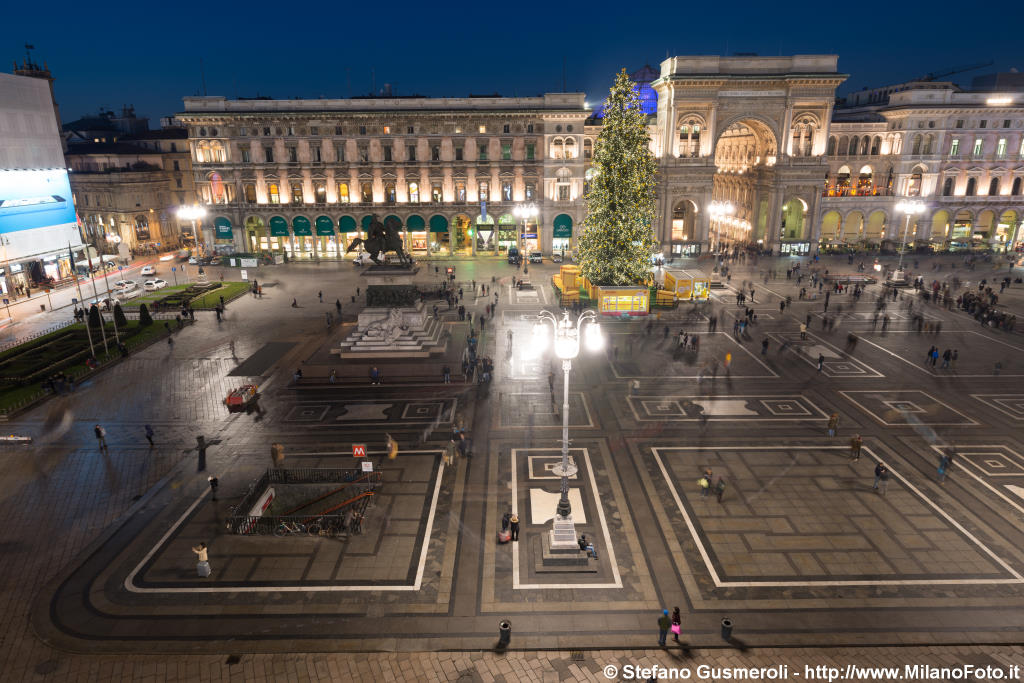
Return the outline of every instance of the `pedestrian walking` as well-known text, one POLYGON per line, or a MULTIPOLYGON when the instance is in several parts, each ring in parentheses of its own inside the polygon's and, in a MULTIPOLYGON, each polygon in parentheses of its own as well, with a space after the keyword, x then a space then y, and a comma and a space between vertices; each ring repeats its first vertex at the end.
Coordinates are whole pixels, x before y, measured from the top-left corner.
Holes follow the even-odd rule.
POLYGON ((724 493, 726 486, 726 484, 723 477, 720 475, 715 485, 716 498, 718 503, 722 503, 724 493))
POLYGON ((807 340, 807 325, 804 323, 800 323, 800 340, 807 340))
POLYGON ((950 458, 948 454, 943 454, 940 459, 938 467, 938 476, 940 483, 944 483, 947 475, 950 462, 950 458))
POLYGON ((702 476, 698 481, 698 484, 700 488, 701 497, 707 497, 710 492, 712 481, 712 471, 707 468, 702 476))
POLYGON ((99 424, 94 425, 94 432, 98 442, 99 447, 101 451, 106 451, 108 447, 107 448, 107 443, 105 438, 106 434, 106 429, 99 424))
POLYGON ((454 465, 458 450, 453 436, 445 449, 444 459, 447 466, 450 466, 454 465))
POLYGON ((672 614, 671 621, 671 628, 673 635, 674 642, 679 643, 679 636, 681 632, 681 616, 679 607, 675 607, 672 614))
POLYGON ((323 303, 323 295, 322 291, 318 291, 318 296, 320 304, 321 303, 323 303))
POLYGON ((443 376, 443 384, 451 384, 451 371, 449 365, 444 365, 442 370, 443 376))
POLYGON ((769 341, 767 337, 765 337, 762 342, 761 346, 762 348, 762 352, 761 350, 762 355, 766 355, 768 350, 769 345, 769 341))
POLYGON ((458 445, 459 453, 462 457, 468 458, 472 457, 471 446, 471 440, 467 438, 465 432, 460 432, 458 445))
POLYGON ((549 390, 553 396, 554 386, 555 375, 552 369, 548 374, 548 378, 549 390))
POLYGON ((874 470, 875 479, 874 480, 873 490, 878 490, 880 483, 888 481, 888 470, 882 462, 878 462, 874 470))
POLYGON ((510 518, 510 525, 511 541, 515 542, 519 540, 520 522, 517 513, 513 512, 510 518))
POLYGON ((217 492, 219 485, 219 479, 214 476, 209 476, 208 481, 211 491, 213 501, 217 501, 217 492))
POLYGON ((336 307, 336 311, 339 318, 340 319, 341 318, 342 310, 342 306, 340 300, 341 299, 336 299, 335 305, 336 307))
POLYGON ((952 354, 952 350, 947 348, 942 354, 943 362, 941 367, 944 369, 948 369, 950 366, 952 354))
POLYGON ((828 423, 828 434, 829 438, 833 438, 836 435, 839 418, 839 413, 833 412, 830 417, 828 423))
POLYGON ((145 424, 144 429, 145 437, 149 443, 151 449, 155 445, 153 440, 154 432, 153 428, 149 424, 145 424))
POLYGON ((824 354, 819 354, 817 362, 817 370, 820 374, 823 370, 823 366, 825 359, 823 355, 824 354))
POLYGON ((197 555, 197 572, 199 577, 205 578, 210 576, 211 570, 208 559, 208 550, 207 546, 204 542, 200 542, 199 545, 191 548, 193 552, 197 555))
POLYGON ((850 447, 850 454, 852 462, 857 462, 860 457, 862 442, 861 435, 857 434, 851 438, 850 447))
POLYGON ((659 636, 658 642, 659 646, 665 646, 667 635, 672 623, 667 609, 663 609, 662 615, 658 618, 659 636))

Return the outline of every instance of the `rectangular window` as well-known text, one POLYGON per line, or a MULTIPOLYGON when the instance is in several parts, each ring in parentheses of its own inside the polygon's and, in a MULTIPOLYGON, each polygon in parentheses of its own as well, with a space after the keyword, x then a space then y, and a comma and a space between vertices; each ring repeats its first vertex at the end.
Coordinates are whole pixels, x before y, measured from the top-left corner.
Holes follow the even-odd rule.
POLYGON ((512 182, 502 182, 502 196, 503 200, 508 202, 512 201, 512 182))
POLYGON ((461 202, 465 202, 467 198, 466 187, 464 183, 456 183, 456 201, 461 202))
POLYGON ((478 145, 478 160, 487 160, 488 156, 487 151, 487 147, 488 147, 486 143, 482 143, 478 145))
MULTIPOLYGON (((178 160, 174 160, 173 163, 173 170, 178 171, 180 170, 180 165, 178 160)), ((245 157, 247 156, 247 152, 243 149, 243 158, 244 162, 249 160, 245 157)))
POLYGON ((360 201, 366 203, 370 203, 373 201, 373 197, 372 184, 368 182, 361 183, 360 201))
POLYGON ((414 134, 414 127, 412 126, 408 126, 407 130, 407 134, 411 135, 414 134))
POLYGON ((534 131, 534 125, 532 124, 528 124, 527 127, 527 133, 531 133, 531 135, 534 131))
POLYGON ((418 183, 413 182, 408 184, 408 192, 409 202, 414 203, 418 203, 420 200, 419 187, 418 183))
POLYGON ((987 128, 987 120, 981 120, 979 123, 979 128, 983 129, 987 128))
POLYGON ((481 181, 478 185, 479 190, 478 193, 480 201, 489 201, 489 182, 485 181, 481 181))
POLYGON ((347 183, 338 183, 338 202, 346 204, 350 202, 349 187, 347 183))
POLYGON ((455 150, 455 160, 458 161, 462 161, 463 159, 463 148, 461 147, 456 147, 455 150))
POLYGON ((272 183, 268 185, 268 199, 271 204, 280 204, 279 188, 277 184, 272 183))
POLYGON ((407 157, 408 161, 416 161, 416 146, 412 145, 407 145, 407 157))
POLYGON ((291 136, 295 136, 296 134, 295 129, 293 126, 289 126, 288 129, 288 135, 291 136))
POLYGON ((264 149, 265 162, 270 163, 274 162, 273 147, 271 146, 265 146, 264 149))
POLYGON ((1005 138, 999 138, 997 145, 996 157, 1001 159, 1006 157, 1006 149, 1007 143, 1005 138))
POLYGON ((950 156, 954 157, 959 156, 959 139, 953 139, 951 145, 950 152, 950 156))
POLYGON ((366 147, 359 147, 359 155, 360 161, 364 163, 368 162, 368 151, 366 147))
POLYGON ((300 183, 291 183, 291 197, 293 203, 303 203, 303 196, 302 187, 300 183))
POLYGON ((384 126, 383 130, 383 134, 386 135, 390 135, 391 131, 391 130, 390 126, 384 126))
POLYGON ((317 183, 314 189, 315 199, 316 203, 326 203, 326 188, 325 184, 321 183, 317 183))
POLYGON ((506 134, 510 133, 510 125, 508 124, 504 124, 503 128, 503 132, 506 134))
POLYGON ((511 160, 511 143, 503 143, 501 147, 502 152, 502 160, 511 160))
POLYGON ((319 135, 319 128, 316 126, 311 126, 310 129, 310 135, 314 136, 319 135))
POLYGON ((558 201, 568 201, 570 197, 570 188, 569 184, 558 184, 558 201))
POLYGON ((1003 121, 1003 128, 1010 128, 1011 126, 1011 120, 1008 119, 1003 121))
POLYGON ((432 161, 440 161, 440 146, 433 146, 431 150, 431 157, 432 161))
POLYGON ((535 160, 535 151, 536 147, 534 143, 528 143, 525 148, 526 154, 526 160, 535 160))
POLYGON ((336 146, 336 157, 339 162, 345 162, 345 143, 338 143, 336 146))
POLYGON ((979 138, 975 140, 973 150, 973 156, 981 156, 983 149, 983 140, 979 138))
POLYGON ((239 135, 242 136, 247 136, 248 132, 247 127, 242 126, 244 127, 240 127, 239 131, 239 135))
POLYGON ((441 203, 443 198, 442 191, 442 187, 438 184, 433 184, 431 191, 431 196, 432 202, 437 203, 441 203))
POLYGON ((312 162, 321 162, 321 147, 318 145, 314 145, 311 150, 312 154, 312 162))
POLYGON ((455 129, 455 134, 461 134, 462 132, 462 127, 460 126, 456 126, 455 129))
POLYGON ((288 147, 287 150, 288 161, 292 163, 296 163, 298 161, 297 156, 297 147, 288 147))
POLYGON ((961 119, 956 121, 955 127, 961 130, 964 126, 964 121, 965 120, 961 119))
POLYGON ((525 200, 534 200, 536 195, 536 184, 532 182, 525 183, 525 200))
POLYGON ((485 134, 487 132, 486 125, 485 125, 480 124, 478 128, 478 132, 481 134, 485 134))
POLYGON ((178 176, 175 180, 176 182, 176 186, 177 188, 181 188, 183 187, 182 183, 182 179, 178 176))
POLYGON ((244 147, 240 149, 241 157, 241 161, 244 163, 250 163, 250 151, 248 147, 244 147))
POLYGON ((341 126, 335 126, 334 130, 334 134, 337 136, 341 136, 343 134, 342 130, 343 130, 341 126))
POLYGON ((388 162, 392 161, 392 149, 389 145, 383 147, 383 153, 384 161, 388 162))
POLYGON ((367 130, 365 126, 360 126, 359 131, 360 131, 360 135, 366 135, 366 132, 367 130))

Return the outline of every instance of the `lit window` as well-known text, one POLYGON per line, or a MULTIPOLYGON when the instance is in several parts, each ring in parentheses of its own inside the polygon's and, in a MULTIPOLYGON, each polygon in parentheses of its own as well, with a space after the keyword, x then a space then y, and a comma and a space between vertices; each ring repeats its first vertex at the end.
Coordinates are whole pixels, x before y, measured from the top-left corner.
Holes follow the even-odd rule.
POLYGON ((1006 151, 1007 143, 1005 138, 998 139, 996 155, 999 158, 1004 158, 1006 155, 1006 151))
POLYGON ((256 203, 256 190, 254 184, 246 184, 243 189, 245 201, 248 203, 256 203))
POLYGON ((486 127, 486 125, 479 125, 478 131, 480 134, 484 134, 487 132, 486 127))
POLYGON ((326 187, 324 183, 317 183, 315 186, 315 202, 322 203, 326 202, 326 187))
POLYGON ((418 203, 420 200, 418 183, 413 182, 408 184, 409 192, 409 201, 413 203, 418 203))
POLYGON ((973 153, 974 156, 981 156, 983 149, 983 140, 979 138, 974 141, 973 153))
POLYGON ((536 184, 532 182, 525 183, 525 200, 531 200, 535 199, 536 193, 536 184))
POLYGON ((489 182, 485 181, 481 181, 478 185, 478 193, 480 201, 487 201, 490 199, 489 192, 489 182))
POLYGON ((368 182, 361 183, 360 201, 366 203, 373 203, 373 197, 372 184, 368 182))
POLYGON ((301 183, 291 183, 291 199, 292 203, 303 203, 303 195, 301 183))
POLYGON ((502 185, 502 197, 504 201, 512 201, 512 182, 504 182, 502 185))
POLYGON ((270 204, 280 204, 280 198, 278 185, 274 183, 268 184, 268 196, 270 204))
POLYGON ((461 202, 465 202, 467 197, 466 188, 465 183, 456 183, 456 201, 461 202))
POLYGON ((383 134, 388 135, 391 133, 391 129, 390 126, 384 126, 383 130, 383 134))
POLYGON ((393 204, 396 202, 396 187, 394 183, 388 183, 385 187, 385 199, 386 203, 393 204))
POLYGON ((951 145, 950 152, 950 156, 955 157, 959 155, 959 139, 953 139, 951 145))
POLYGON ((437 184, 433 184, 431 191, 431 198, 434 203, 440 203, 442 200, 442 190, 441 185, 437 184))
POLYGON ((338 202, 346 204, 350 202, 349 187, 347 183, 338 183, 338 202))

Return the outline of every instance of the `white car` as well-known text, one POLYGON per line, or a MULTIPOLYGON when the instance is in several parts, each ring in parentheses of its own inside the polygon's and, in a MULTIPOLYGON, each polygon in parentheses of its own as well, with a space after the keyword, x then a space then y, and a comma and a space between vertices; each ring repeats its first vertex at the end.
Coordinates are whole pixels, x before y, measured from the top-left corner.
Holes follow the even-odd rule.
POLYGON ((113 283, 113 288, 117 289, 134 288, 138 286, 134 281, 124 280, 120 280, 113 283))
POLYGON ((366 265, 373 262, 370 256, 367 252, 360 252, 353 260, 353 264, 359 266, 366 265))
POLYGON ((163 262, 170 261, 174 259, 175 258, 174 254, 166 254, 161 256, 159 260, 163 262))
POLYGON ((193 257, 189 257, 188 262, 189 265, 197 265, 198 263, 198 259, 197 261, 196 257, 192 256, 193 257))
POLYGON ((150 265, 142 266, 140 273, 143 276, 152 276, 156 274, 156 270, 154 266, 150 265))
POLYGON ((154 280, 149 280, 144 283, 143 288, 146 291, 154 291, 166 287, 167 285, 166 281, 159 279, 152 279, 154 280))

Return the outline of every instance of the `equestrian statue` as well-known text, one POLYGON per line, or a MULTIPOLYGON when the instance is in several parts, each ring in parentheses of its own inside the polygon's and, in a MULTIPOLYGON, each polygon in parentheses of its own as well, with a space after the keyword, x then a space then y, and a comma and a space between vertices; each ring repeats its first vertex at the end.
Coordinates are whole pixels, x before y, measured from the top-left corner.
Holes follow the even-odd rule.
POLYGON ((379 265, 383 265, 385 261, 381 258, 386 252, 395 251, 402 265, 412 265, 413 261, 410 255, 404 252, 401 234, 402 224, 400 220, 393 216, 389 216, 382 225, 377 215, 374 214, 368 231, 369 235, 368 239, 355 238, 347 249, 346 254, 362 245, 373 261, 379 265))

